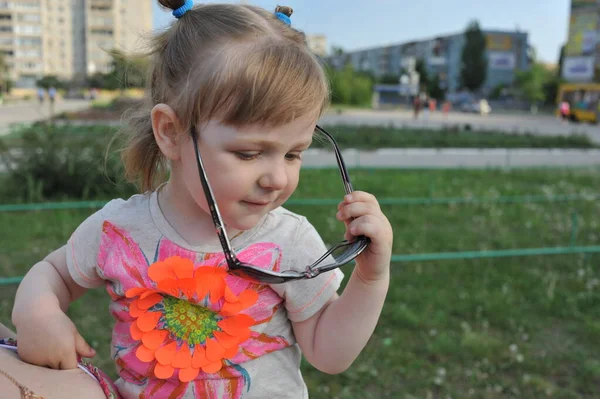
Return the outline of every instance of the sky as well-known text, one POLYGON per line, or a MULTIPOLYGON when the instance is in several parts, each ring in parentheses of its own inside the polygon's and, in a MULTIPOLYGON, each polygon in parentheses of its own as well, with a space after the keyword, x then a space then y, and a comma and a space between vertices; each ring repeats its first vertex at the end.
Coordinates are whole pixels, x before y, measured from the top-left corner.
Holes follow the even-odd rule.
MULTIPOLYGON (((283 0, 276 1, 262 0, 248 0, 245 2, 272 10, 278 4, 291 6, 294 10, 292 17, 292 25, 308 34, 324 34, 327 38, 329 47, 334 46, 341 47, 346 51, 356 50, 430 38, 440 35, 462 32, 471 20, 477 19, 483 29, 519 30, 529 32, 529 42, 536 50, 540 61, 557 64, 560 47, 567 39, 570 0, 505 0, 501 1, 471 0, 283 0)), ((154 4, 154 28, 163 28, 176 19, 167 11, 161 10, 156 0, 151 0, 154 4)), ((239 1, 227 1, 235 4, 239 1)))

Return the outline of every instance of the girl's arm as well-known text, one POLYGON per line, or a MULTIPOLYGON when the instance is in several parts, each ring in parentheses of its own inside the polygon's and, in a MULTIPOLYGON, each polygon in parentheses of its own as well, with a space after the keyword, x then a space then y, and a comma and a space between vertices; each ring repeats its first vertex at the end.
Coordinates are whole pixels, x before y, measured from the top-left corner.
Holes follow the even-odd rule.
POLYGON ((305 321, 292 323, 296 338, 307 360, 315 367, 324 372, 332 374, 343 372, 351 365, 367 343, 377 324, 388 289, 390 278, 390 266, 393 237, 392 229, 388 220, 383 214, 375 197, 364 192, 356 191, 346 197, 338 208, 337 218, 346 223, 346 238, 363 235, 371 239, 370 245, 356 260, 356 266, 348 283, 341 296, 336 295, 317 313, 305 321))
POLYGON ((328 374, 336 374, 345 371, 353 362, 360 353, 370 338, 377 324, 383 305, 389 283, 389 277, 378 281, 370 282, 363 281, 355 269, 341 296, 335 295, 319 312, 307 320, 302 322, 292 323, 295 335, 305 357, 314 367, 328 374))
POLYGON ((25 361, 39 365, 62 369, 73 368, 77 366, 76 357, 77 353, 86 357, 92 357, 95 353, 79 334, 73 324, 65 313, 71 302, 85 293, 86 289, 81 287, 73 281, 67 268, 65 246, 49 254, 43 261, 33 266, 26 275, 18 288, 13 309, 12 320, 17 330, 19 356, 25 361))

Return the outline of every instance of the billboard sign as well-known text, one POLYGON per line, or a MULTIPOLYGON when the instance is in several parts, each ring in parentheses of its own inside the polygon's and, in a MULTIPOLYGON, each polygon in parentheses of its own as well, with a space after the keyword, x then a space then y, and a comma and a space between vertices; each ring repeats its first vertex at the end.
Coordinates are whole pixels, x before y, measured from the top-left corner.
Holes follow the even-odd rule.
POLYGON ((593 80, 594 75, 594 56, 581 56, 579 57, 566 57, 563 62, 562 74, 565 79, 569 81, 585 82, 593 80))
POLYGON ((495 34, 491 33, 486 35, 486 46, 489 51, 510 51, 512 48, 512 36, 505 34, 495 34))
POLYGON ((514 53, 508 52, 488 52, 488 65, 490 69, 499 70, 511 70, 515 69, 516 65, 516 57, 514 53))

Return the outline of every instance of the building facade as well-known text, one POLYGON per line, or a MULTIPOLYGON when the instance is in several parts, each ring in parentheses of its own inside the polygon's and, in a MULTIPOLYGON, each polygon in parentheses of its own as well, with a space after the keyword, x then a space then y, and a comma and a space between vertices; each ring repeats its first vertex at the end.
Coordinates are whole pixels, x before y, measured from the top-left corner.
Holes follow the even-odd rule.
POLYGON ((86 76, 99 72, 107 73, 110 69, 111 58, 107 51, 114 49, 130 52, 139 48, 142 35, 152 29, 152 1, 145 0, 0 0, 0 49, 9 72, 8 78, 14 82, 16 87, 34 87, 36 80, 45 75, 53 75, 66 80, 76 79, 83 80, 86 76))
POLYGON ((600 81, 600 42, 598 39, 600 31, 600 3, 595 0, 572 0, 570 9, 569 28, 568 36, 564 52, 562 67, 562 76, 567 82, 576 83, 590 83, 596 81, 600 81))
POLYGON ((322 35, 308 34, 306 37, 307 44, 310 50, 315 54, 321 57, 325 57, 327 54, 327 40, 326 36, 322 35))
MULTIPOLYGON (((417 60, 422 59, 430 77, 437 75, 440 80, 441 87, 451 93, 456 92, 461 88, 460 77, 462 50, 465 44, 465 38, 464 33, 442 36, 431 39, 404 43, 344 53, 328 57, 327 62, 335 68, 342 68, 346 63, 351 63, 355 70, 368 71, 379 77, 386 75, 398 76, 417 60)), ((529 54, 528 33, 515 31, 482 30, 486 38, 488 65, 487 78, 482 91, 488 92, 501 85, 508 85, 513 84, 517 71, 526 70, 529 66, 529 54)))

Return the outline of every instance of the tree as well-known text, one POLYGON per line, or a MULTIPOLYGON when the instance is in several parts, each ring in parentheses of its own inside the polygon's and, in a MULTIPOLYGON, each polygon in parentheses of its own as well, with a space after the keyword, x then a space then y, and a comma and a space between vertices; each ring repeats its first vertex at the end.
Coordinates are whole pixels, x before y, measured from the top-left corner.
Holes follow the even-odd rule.
POLYGON ((117 89, 124 90, 131 87, 138 88, 144 88, 146 75, 149 65, 148 60, 142 57, 128 56, 120 50, 114 49, 110 53, 112 57, 112 71, 106 76, 105 83, 106 88, 111 89, 117 89))
POLYGON ((419 81, 420 87, 425 89, 428 90, 430 82, 428 72, 426 67, 425 62, 422 58, 418 58, 415 65, 415 70, 419 75, 419 81))
POLYGON ((445 97, 445 92, 441 87, 439 76, 438 74, 435 74, 433 78, 429 83, 428 88, 427 86, 427 91, 430 97, 431 97, 438 101, 443 101, 445 97))
POLYGON ((477 20, 470 23, 465 32, 465 44, 462 50, 461 80, 462 86, 466 88, 470 91, 477 91, 482 87, 486 79, 488 65, 486 55, 486 42, 485 37, 481 31, 477 20))
POLYGON ((368 105, 371 103, 373 86, 373 79, 367 74, 354 71, 352 64, 346 64, 343 69, 339 70, 328 68, 327 72, 330 78, 333 102, 338 104, 359 105, 368 105))
POLYGON ((385 74, 383 75, 376 80, 380 84, 391 84, 395 85, 399 84, 400 76, 393 74, 385 74))
POLYGON ((527 71, 518 72, 516 78, 516 82, 522 96, 534 106, 538 103, 545 102, 547 94, 546 90, 546 86, 551 79, 553 74, 549 71, 548 71, 544 65, 538 62, 534 62, 527 71))
POLYGON ((8 92, 8 78, 7 76, 8 68, 5 61, 4 56, 1 52, 0 55, 0 98, 1 98, 4 92, 8 92))
POLYGON ((334 46, 332 46, 331 51, 332 55, 337 56, 343 55, 345 52, 342 47, 334 46))
POLYGON ((53 87, 57 89, 62 88, 64 87, 63 82, 62 82, 54 75, 46 75, 36 81, 36 85, 47 90, 51 87, 53 87))
POLYGON ((565 47, 564 43, 561 47, 559 56, 558 65, 558 70, 557 74, 559 78, 562 78, 562 72, 563 64, 565 53, 565 47))

